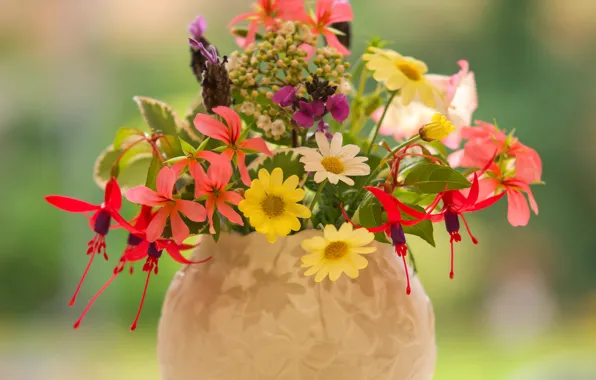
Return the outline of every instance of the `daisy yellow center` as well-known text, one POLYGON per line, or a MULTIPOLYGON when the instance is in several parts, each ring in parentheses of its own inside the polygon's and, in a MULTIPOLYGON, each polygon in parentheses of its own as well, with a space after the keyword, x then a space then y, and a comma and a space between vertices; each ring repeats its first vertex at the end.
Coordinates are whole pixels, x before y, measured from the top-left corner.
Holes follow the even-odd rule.
POLYGON ((324 167, 326 171, 335 174, 339 174, 343 173, 344 169, 344 165, 340 159, 336 157, 331 156, 329 157, 324 157, 322 161, 321 162, 322 166, 324 167))
POLYGON ((413 81, 418 81, 422 78, 422 74, 419 69, 416 68, 413 64, 406 62, 399 62, 396 66, 407 78, 413 81))
POLYGON ((347 254, 349 250, 348 246, 345 242, 341 241, 335 241, 328 244, 324 251, 324 255, 326 259, 337 259, 341 258, 347 254))
POLYGON ((267 195, 265 199, 261 202, 261 206, 264 213, 270 218, 277 217, 283 214, 285 209, 283 199, 277 196, 267 195))

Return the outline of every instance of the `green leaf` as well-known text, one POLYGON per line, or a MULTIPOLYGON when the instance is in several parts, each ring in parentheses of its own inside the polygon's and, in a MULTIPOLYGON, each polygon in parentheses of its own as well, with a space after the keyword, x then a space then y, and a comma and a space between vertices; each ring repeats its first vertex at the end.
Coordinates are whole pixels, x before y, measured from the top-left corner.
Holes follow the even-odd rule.
POLYGON ((99 187, 104 188, 106 184, 110 179, 113 173, 114 173, 113 168, 115 162, 122 152, 122 150, 115 150, 111 145, 102 152, 96 160, 94 167, 93 176, 95 181, 99 187))
POLYGON ((214 215, 213 222, 213 226, 215 230, 215 234, 213 234, 211 235, 215 241, 216 243, 219 239, 221 230, 221 221, 219 216, 218 215, 214 215))
POLYGON ((104 150, 97 159, 94 166, 94 181, 103 189, 106 183, 113 175, 117 178, 120 185, 125 188, 144 184, 145 178, 151 157, 151 149, 148 144, 140 143, 135 146, 124 153, 124 149, 116 149, 111 145, 104 150), (120 158, 119 165, 115 164, 119 156, 120 158))
MULTIPOLYGON (((364 227, 377 227, 384 224, 382 206, 376 197, 371 192, 366 192, 361 203, 355 213, 353 218, 355 223, 364 227)), ((384 232, 380 232, 375 234, 375 240, 384 243, 390 243, 384 232)))
POLYGON ((185 115, 184 119, 178 124, 179 128, 179 131, 178 135, 186 141, 190 141, 199 142, 203 141, 204 137, 198 131, 194 126, 194 119, 197 114, 201 113, 205 114, 206 110, 202 102, 202 98, 198 96, 198 98, 194 100, 191 106, 185 115))
POLYGON ((282 168, 284 175, 284 179, 286 179, 293 175, 297 175, 301 179, 305 176, 304 165, 299 160, 299 155, 298 155, 291 151, 286 151, 275 154, 274 152, 274 156, 266 158, 255 170, 252 170, 251 177, 256 178, 258 171, 262 168, 266 169, 270 173, 276 168, 282 168))
POLYGON ((161 133, 166 135, 166 139, 159 139, 160 147, 168 158, 175 157, 183 154, 180 144, 177 138, 179 130, 178 125, 177 118, 171 107, 165 103, 149 98, 137 96, 133 98, 137 104, 142 115, 146 123, 154 133, 161 133))
POLYGON ((129 188, 144 185, 146 181, 147 174, 152 158, 151 154, 143 153, 145 154, 140 154, 129 160, 125 166, 120 166, 120 173, 118 178, 120 186, 124 188, 129 188))
POLYGON ((138 129, 134 128, 123 127, 118 130, 115 136, 113 144, 114 148, 117 149, 121 148, 124 143, 127 142, 133 143, 135 141, 144 138, 144 132, 138 129))
POLYGON ((156 181, 159 171, 163 168, 163 164, 161 160, 157 154, 153 154, 149 165, 146 174, 145 186, 151 189, 156 189, 156 181))
MULTIPOLYGON (((434 234, 433 223, 429 220, 425 220, 412 226, 403 226, 403 229, 406 234, 414 235, 419 237, 428 242, 431 246, 435 247, 434 234)), ((416 205, 409 204, 407 205, 421 212, 425 212, 424 208, 416 205)), ((409 215, 405 213, 402 213, 403 220, 410 220, 415 219, 409 215)))
POLYGON ((471 184, 461 173, 450 167, 426 163, 421 163, 413 168, 409 174, 405 178, 404 183, 405 189, 410 191, 424 193, 438 193, 447 190, 456 190, 470 187, 471 184))
POLYGON ((185 141, 181 138, 179 138, 179 139, 183 153, 188 156, 190 155, 194 155, 196 153, 196 149, 190 144, 185 141))
POLYGON ((425 145, 427 145, 433 148, 440 155, 444 158, 447 157, 447 151, 446 146, 440 141, 436 140, 431 142, 426 142, 425 145))

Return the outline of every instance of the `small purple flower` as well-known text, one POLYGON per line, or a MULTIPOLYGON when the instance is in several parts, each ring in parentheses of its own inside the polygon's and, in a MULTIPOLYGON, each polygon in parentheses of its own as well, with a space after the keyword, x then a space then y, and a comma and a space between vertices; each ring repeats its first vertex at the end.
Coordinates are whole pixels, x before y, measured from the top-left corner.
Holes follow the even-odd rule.
POLYGON ((324 133, 324 134, 329 141, 331 141, 333 137, 333 135, 332 134, 328 132, 329 127, 330 126, 321 119, 318 124, 316 133, 317 132, 321 132, 324 133))
POLYGON ((331 114, 334 119, 340 123, 341 123, 348 118, 350 111, 348 100, 344 94, 336 94, 328 99, 326 106, 327 109, 331 114))
POLYGON ((196 18, 193 22, 189 24, 188 29, 189 33, 190 33, 193 39, 199 41, 203 36, 203 35, 207 28, 206 19, 202 16, 200 15, 196 17, 196 18))
POLYGON ((293 119, 297 125, 305 128, 309 128, 313 126, 315 119, 321 116, 325 111, 325 106, 323 102, 319 100, 316 100, 310 103, 303 101, 299 101, 299 105, 300 109, 294 114, 293 119))
POLYGON ((209 46, 209 50, 207 50, 201 42, 196 41, 191 38, 189 38, 189 42, 192 47, 197 48, 198 48, 202 56, 206 58, 211 64, 215 64, 219 63, 218 53, 217 52, 216 48, 212 45, 209 46))
POLYGON ((297 90, 293 87, 288 85, 283 87, 274 94, 273 99, 274 102, 282 107, 286 107, 290 106, 295 102, 297 90))

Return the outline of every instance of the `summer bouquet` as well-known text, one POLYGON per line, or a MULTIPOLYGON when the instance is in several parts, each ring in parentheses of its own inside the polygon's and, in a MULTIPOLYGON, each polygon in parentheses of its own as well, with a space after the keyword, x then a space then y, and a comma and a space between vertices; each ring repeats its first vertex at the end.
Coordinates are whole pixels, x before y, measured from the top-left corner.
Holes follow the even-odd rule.
MULTIPOLYGON (((121 253, 111 275, 75 324, 76 329, 96 297, 127 268, 139 264, 146 277, 141 304, 131 329, 135 330, 151 275, 157 273, 164 252, 180 264, 201 265, 181 253, 194 247, 189 238, 200 234, 217 241, 221 232, 265 235, 269 243, 306 229, 322 231, 318 235, 301 241, 304 254, 301 260, 304 276, 313 276, 314 282, 335 281, 344 275, 358 282, 359 271, 366 271, 368 255, 374 255, 373 240, 392 245, 408 276, 408 235, 415 235, 434 247, 434 227, 444 226, 450 235, 450 277, 454 276, 454 244, 462 240, 462 224, 473 243, 477 243, 464 214, 485 209, 506 197, 509 221, 514 227, 528 224, 531 210, 539 212, 529 185, 541 182, 540 155, 494 122, 472 121, 477 106, 476 81, 467 61, 459 60, 459 70, 450 75, 429 74, 426 63, 393 50, 387 42, 373 38, 361 56, 353 58, 350 49, 352 9, 347 0, 258 0, 251 13, 241 14, 228 25, 240 48, 226 57, 206 37, 206 20, 200 16, 189 25, 191 68, 200 84, 200 94, 182 119, 166 103, 144 97, 134 97, 147 127, 118 129, 112 144, 99 155, 94 170, 95 181, 104 191, 104 200, 96 204, 64 196, 50 195, 45 200, 59 209, 87 216, 93 235, 86 252, 90 261, 69 304, 74 304, 90 265, 101 256, 108 260, 105 236, 117 226, 128 233, 126 249, 121 253), (135 216, 121 215, 122 196, 140 208, 135 216), (248 22, 247 30, 236 26, 248 22)), ((406 288, 394 290, 410 293, 409 277, 406 288)))

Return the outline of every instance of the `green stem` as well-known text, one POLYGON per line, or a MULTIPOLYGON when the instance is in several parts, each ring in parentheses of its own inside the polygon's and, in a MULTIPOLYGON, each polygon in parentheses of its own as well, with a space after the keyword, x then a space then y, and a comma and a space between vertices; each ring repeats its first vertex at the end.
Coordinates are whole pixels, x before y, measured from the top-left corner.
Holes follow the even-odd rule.
MULTIPOLYGON (((319 186, 319 187, 309 207, 310 210, 312 214, 312 212, 319 199, 323 189, 327 183, 328 181, 326 178, 319 186)), ((304 225, 306 228, 306 224, 308 220, 309 219, 304 219, 304 225)))
POLYGON ((370 140, 368 149, 366 155, 368 156, 370 153, 377 137, 381 126, 387 113, 390 106, 395 96, 397 95, 398 91, 393 91, 386 104, 383 112, 381 117, 374 130, 374 132, 370 140))
MULTIPOLYGON (((362 105, 362 101, 365 88, 369 73, 364 63, 365 62, 361 62, 362 69, 359 80, 359 85, 356 97, 355 96, 354 102, 357 106, 352 113, 351 117, 351 121, 350 134, 355 135, 354 133, 358 130, 357 126, 358 127, 360 123, 361 117, 362 105)), ((360 69, 359 67, 356 71, 360 69)))

